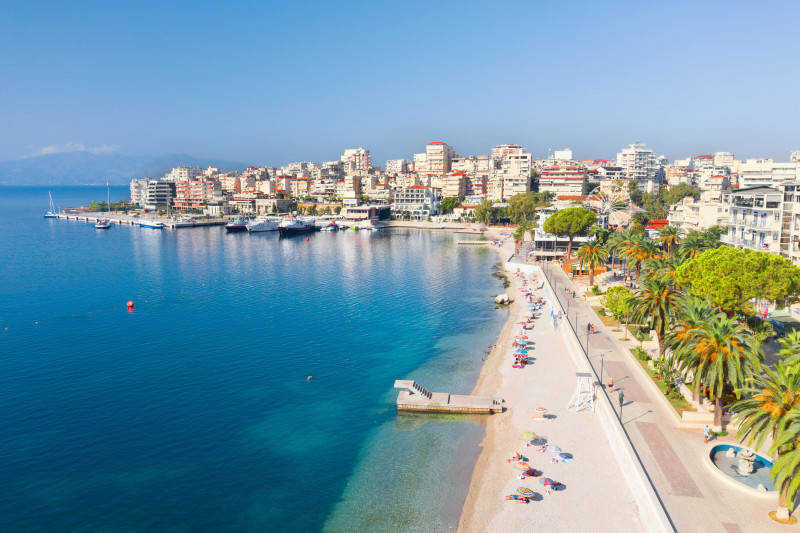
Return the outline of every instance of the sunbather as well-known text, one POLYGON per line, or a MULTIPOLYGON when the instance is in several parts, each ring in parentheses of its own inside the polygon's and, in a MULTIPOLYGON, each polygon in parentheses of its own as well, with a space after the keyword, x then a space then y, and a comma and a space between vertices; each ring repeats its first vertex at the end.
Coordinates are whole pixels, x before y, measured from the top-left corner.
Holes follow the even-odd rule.
POLYGON ((524 497, 517 495, 506 495, 504 500, 511 501, 518 501, 518 502, 527 504, 529 503, 529 499, 528 497, 524 497))

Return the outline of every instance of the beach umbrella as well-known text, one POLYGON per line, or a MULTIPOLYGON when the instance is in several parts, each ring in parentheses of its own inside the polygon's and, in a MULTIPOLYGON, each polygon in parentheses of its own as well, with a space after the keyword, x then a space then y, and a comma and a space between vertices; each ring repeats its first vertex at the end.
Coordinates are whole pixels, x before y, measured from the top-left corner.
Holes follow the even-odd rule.
POLYGON ((517 339, 515 342, 522 345, 526 345, 528 341, 525 339, 517 339))
POLYGON ((524 348, 519 348, 513 353, 518 354, 523 354, 523 355, 528 353, 527 350, 523 349, 524 348))
POLYGON ((530 442, 532 445, 541 446, 545 444, 547 440, 543 437, 538 436, 530 442))
POLYGON ((518 335, 514 337, 516 338, 515 339, 521 340, 519 339, 526 340, 529 338, 527 336, 523 335, 518 335))
POLYGON ((560 453, 562 450, 559 446, 555 445, 548 445, 547 447, 547 451, 549 451, 553 453, 560 453))
POLYGON ((540 479, 540 483, 545 487, 554 485, 554 481, 550 478, 545 477, 545 478, 540 479))
POLYGON ((536 438, 536 434, 534 432, 530 431, 524 431, 522 435, 522 439, 528 441, 529 441, 536 438))
POLYGON ((512 464, 513 467, 518 470, 525 471, 531 470, 531 466, 526 462, 524 461, 514 461, 512 464))
POLYGON ((517 489, 517 493, 522 496, 526 497, 530 497, 534 496, 534 491, 531 489, 524 487, 520 487, 517 489))

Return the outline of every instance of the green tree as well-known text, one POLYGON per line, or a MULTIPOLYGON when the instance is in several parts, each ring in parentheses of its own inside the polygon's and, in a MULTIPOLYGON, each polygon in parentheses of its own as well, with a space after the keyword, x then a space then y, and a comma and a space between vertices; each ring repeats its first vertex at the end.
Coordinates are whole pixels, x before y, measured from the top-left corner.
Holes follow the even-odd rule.
POLYGON ((571 257, 572 245, 574 236, 585 235, 592 224, 596 222, 597 216, 595 212, 585 207, 576 207, 559 210, 548 218, 543 225, 544 232, 563 237, 568 237, 569 240, 567 252, 567 258, 571 257))
POLYGON ((664 356, 665 334, 672 319, 676 314, 683 295, 672 284, 665 280, 649 277, 642 279, 641 289, 637 292, 633 307, 634 315, 640 323, 648 324, 658 334, 659 351, 661 356, 664 356))
MULTIPOLYGON (((775 369, 764 367, 762 373, 756 372, 749 380, 749 385, 738 392, 745 396, 732 406, 731 410, 734 414, 734 422, 738 424, 737 439, 742 440, 747 439, 748 445, 754 445, 759 450, 769 436, 775 442, 780 442, 780 438, 789 428, 800 411, 800 372, 780 361, 775 369)), ((788 518, 787 500, 788 484, 781 487, 776 514, 788 518)), ((783 454, 791 452, 796 444, 791 442, 782 446, 773 446, 772 451, 777 453, 779 459, 783 454)))
POLYGON ((576 251, 576 256, 579 258, 582 269, 585 265, 589 272, 589 286, 594 286, 594 270, 599 266, 604 263, 607 256, 607 253, 601 243, 597 239, 592 239, 580 245, 576 251))
POLYGON ((440 203, 440 210, 444 213, 448 213, 452 212, 454 208, 459 207, 461 203, 458 197, 445 197, 440 203))
POLYGON ((719 248, 708 250, 679 267, 676 272, 676 280, 681 286, 689 287, 693 293, 706 299, 732 316, 735 311, 749 309, 751 299, 761 298, 778 303, 782 308, 797 301, 800 294, 800 269, 792 264, 790 260, 765 252, 738 249, 724 246, 719 248))
POLYGON ((638 186, 639 184, 638 180, 631 180, 628 185, 628 193, 630 200, 634 205, 641 206, 642 204, 642 194, 639 190, 638 186))
POLYGON ((488 200, 484 200, 475 209, 475 218, 483 224, 488 224, 493 214, 492 202, 488 200))
POLYGON ((771 517, 784 522, 790 523, 790 510, 786 504, 791 501, 793 507, 800 489, 800 434, 798 434, 798 418, 796 410, 794 424, 790 425, 789 429, 778 435, 778 439, 773 446, 787 450, 778 457, 770 471, 770 475, 779 494, 779 507, 775 513, 770 513, 771 517), (780 507, 783 500, 784 507, 780 507))
POLYGON ((727 386, 739 390, 754 373, 755 369, 760 367, 761 352, 757 347, 752 334, 743 325, 721 313, 717 313, 688 332, 687 353, 692 355, 684 360, 685 365, 696 370, 695 379, 699 379, 709 387, 711 398, 715 402, 714 417, 714 426, 721 427, 722 422, 722 397, 727 386))
POLYGON ((512 222, 516 224, 526 221, 530 221, 534 220, 536 213, 537 203, 532 195, 528 194, 519 194, 512 196, 509 200, 509 214, 512 222))
POLYGON ((607 308, 612 317, 619 321, 629 312, 630 308, 631 299, 633 295, 631 291, 627 288, 622 286, 611 286, 606 292, 604 296, 600 299, 602 305, 607 308))
POLYGON ((793 330, 784 337, 779 339, 778 343, 781 347, 780 354, 784 359, 787 364, 794 365, 800 361, 800 330, 793 330))

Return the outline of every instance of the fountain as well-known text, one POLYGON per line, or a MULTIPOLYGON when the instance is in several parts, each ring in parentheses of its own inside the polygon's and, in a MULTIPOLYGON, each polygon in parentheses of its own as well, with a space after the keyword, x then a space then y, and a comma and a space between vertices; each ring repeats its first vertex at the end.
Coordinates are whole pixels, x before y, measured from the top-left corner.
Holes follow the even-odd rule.
POLYGON ((754 470, 755 455, 752 451, 745 449, 741 449, 738 454, 739 458, 738 465, 738 471, 740 475, 744 476, 748 476, 752 474, 754 470))
POLYGON ((755 493, 765 494, 775 490, 772 480, 769 475, 769 471, 773 463, 768 459, 750 450, 740 446, 724 444, 720 444, 713 447, 709 453, 709 457, 718 471, 750 489, 755 493))

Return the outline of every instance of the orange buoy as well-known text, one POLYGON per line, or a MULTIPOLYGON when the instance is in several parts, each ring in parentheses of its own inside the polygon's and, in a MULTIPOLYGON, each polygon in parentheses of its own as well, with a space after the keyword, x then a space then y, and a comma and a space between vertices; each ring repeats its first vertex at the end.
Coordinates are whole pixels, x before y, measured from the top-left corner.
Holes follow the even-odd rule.
POLYGON ((306 242, 309 242, 309 238, 307 236, 306 238, 306 242))
POLYGON ((127 303, 127 307, 130 309, 134 307, 134 302, 131 300, 130 299, 127 303))

